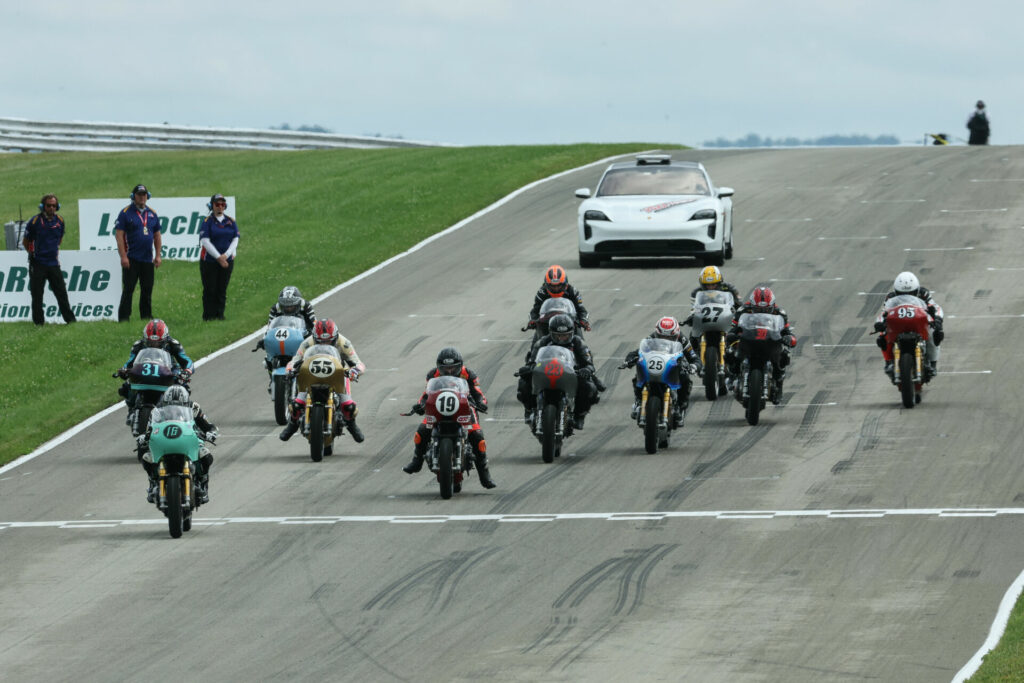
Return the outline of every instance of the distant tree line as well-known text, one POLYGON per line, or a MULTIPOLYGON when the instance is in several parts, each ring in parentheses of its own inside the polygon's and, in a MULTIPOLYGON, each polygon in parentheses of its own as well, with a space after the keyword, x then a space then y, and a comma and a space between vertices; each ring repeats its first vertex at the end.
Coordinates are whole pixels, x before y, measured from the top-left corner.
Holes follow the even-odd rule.
POLYGON ((715 140, 708 140, 703 143, 704 147, 775 147, 820 146, 887 145, 898 145, 900 141, 895 135, 882 135, 875 137, 864 135, 844 135, 836 134, 810 139, 799 139, 794 137, 780 138, 762 137, 751 132, 745 137, 730 141, 720 137, 715 140))
POLYGON ((305 132, 326 133, 333 133, 333 131, 320 125, 309 125, 303 124, 293 129, 288 123, 284 123, 279 126, 271 126, 270 130, 276 130, 305 132))

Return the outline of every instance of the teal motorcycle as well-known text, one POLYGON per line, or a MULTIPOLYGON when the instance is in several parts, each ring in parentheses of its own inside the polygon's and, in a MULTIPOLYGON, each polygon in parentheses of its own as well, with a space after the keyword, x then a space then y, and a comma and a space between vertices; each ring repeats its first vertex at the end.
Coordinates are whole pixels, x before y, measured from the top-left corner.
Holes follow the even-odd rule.
POLYGON ((200 471, 201 446, 203 441, 214 443, 213 435, 207 435, 196 429, 191 409, 184 406, 157 406, 151 412, 148 452, 142 457, 156 466, 159 489, 156 505, 166 516, 171 537, 178 538, 192 527, 192 514, 200 505, 196 489, 200 471))

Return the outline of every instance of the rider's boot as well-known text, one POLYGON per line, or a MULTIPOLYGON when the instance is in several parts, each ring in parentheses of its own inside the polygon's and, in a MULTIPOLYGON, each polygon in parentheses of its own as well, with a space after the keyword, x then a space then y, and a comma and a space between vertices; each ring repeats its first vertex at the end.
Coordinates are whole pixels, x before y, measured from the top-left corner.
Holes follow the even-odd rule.
POLYGON ((353 439, 356 443, 362 443, 365 438, 363 433, 356 423, 355 418, 346 421, 346 426, 353 439))
POLYGON ((631 410, 631 419, 635 420, 639 418, 641 407, 641 398, 635 398, 634 403, 631 410))
POLYGON ((407 474, 413 474, 419 472, 422 468, 427 447, 426 440, 421 435, 418 430, 414 438, 414 455, 412 459, 407 465, 402 468, 407 474))
POLYGON ((891 379, 889 380, 895 381, 894 376, 894 365, 893 361, 885 361, 884 370, 885 374, 891 379))
POLYGON ((533 416, 533 410, 527 407, 524 407, 524 422, 528 425, 532 424, 533 416))
POLYGON ((279 435, 280 441, 287 441, 295 434, 298 429, 298 422, 290 419, 284 429, 279 435))
POLYGON ((487 454, 475 454, 474 459, 480 482, 483 487, 488 489, 495 488, 496 484, 492 479, 489 472, 487 454))
POLYGON ((585 413, 584 413, 574 415, 573 420, 573 426, 575 430, 583 430, 585 421, 585 413))

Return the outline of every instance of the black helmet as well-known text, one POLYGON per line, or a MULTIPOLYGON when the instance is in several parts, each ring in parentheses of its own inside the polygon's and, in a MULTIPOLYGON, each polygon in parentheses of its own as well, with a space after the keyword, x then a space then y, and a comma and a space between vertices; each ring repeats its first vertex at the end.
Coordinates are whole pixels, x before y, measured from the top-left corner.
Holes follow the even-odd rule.
POLYGON ((549 333, 553 341, 557 344, 562 345, 566 345, 571 342, 575 332, 575 327, 573 322, 566 314, 559 314, 550 320, 549 325, 549 333))
POLYGON ((439 352, 436 363, 439 372, 443 375, 455 376, 460 374, 463 366, 463 358, 460 352, 454 347, 446 347, 439 352))
POLYGON ((191 401, 188 392, 183 386, 177 385, 173 385, 165 391, 159 402, 161 406, 191 406, 191 401))
POLYGON ((293 286, 286 286, 281 290, 278 301, 278 305, 282 313, 288 315, 299 315, 304 301, 298 288, 293 286))

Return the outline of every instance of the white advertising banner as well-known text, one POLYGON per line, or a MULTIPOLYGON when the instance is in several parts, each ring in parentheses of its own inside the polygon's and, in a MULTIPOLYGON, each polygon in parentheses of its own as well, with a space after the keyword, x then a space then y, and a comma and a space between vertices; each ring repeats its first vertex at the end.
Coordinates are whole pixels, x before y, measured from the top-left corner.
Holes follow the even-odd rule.
MULTIPOLYGON (((69 303, 78 321, 117 320, 117 311, 121 295, 122 269, 116 252, 62 251, 58 254, 68 293, 69 303)), ((0 322, 32 322, 27 255, 23 252, 0 251, 0 322)), ((43 304, 45 320, 49 323, 63 323, 55 298, 47 284, 44 289, 43 304)))
MULTIPOLYGON (((162 259, 198 261, 200 252, 199 229, 210 212, 207 206, 210 197, 171 197, 167 198, 151 198, 147 204, 159 216, 161 223, 162 259)), ((114 227, 118 214, 132 202, 125 199, 82 199, 78 201, 79 209, 80 249, 84 251, 117 250, 114 227)), ((226 213, 235 218, 235 198, 228 195, 226 213)))

